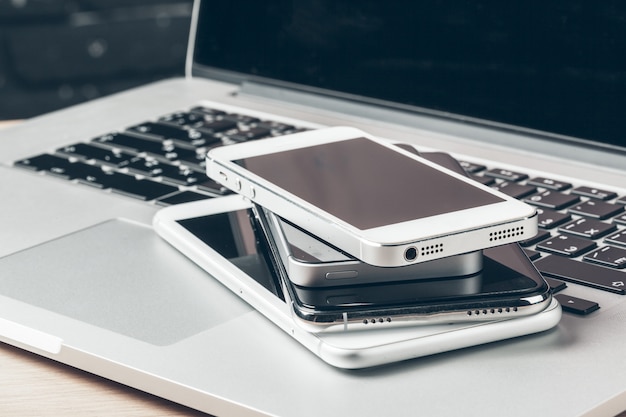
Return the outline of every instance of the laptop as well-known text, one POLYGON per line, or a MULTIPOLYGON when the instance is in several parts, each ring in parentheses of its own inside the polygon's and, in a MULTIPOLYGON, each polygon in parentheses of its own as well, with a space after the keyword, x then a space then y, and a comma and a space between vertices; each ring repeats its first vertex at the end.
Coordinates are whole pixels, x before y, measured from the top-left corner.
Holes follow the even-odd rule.
POLYGON ((625 99, 622 19, 626 11, 620 3, 586 5, 564 2, 528 7, 505 4, 442 5, 437 2, 388 3, 328 1, 223 2, 204 0, 194 4, 186 77, 162 81, 29 120, 2 132, 0 143, 0 215, 0 339, 4 342, 214 415, 502 415, 611 416, 626 411, 626 361, 620 356, 624 346, 626 230, 626 146, 622 113, 625 99), (332 125, 350 125, 381 137, 413 144, 420 150, 449 152, 477 180, 539 207, 541 232, 523 247, 550 283, 565 312, 557 328, 544 333, 359 371, 343 371, 324 364, 157 237, 150 225, 154 214, 163 206, 224 195, 225 191, 202 175, 204 151, 213 146, 332 125))

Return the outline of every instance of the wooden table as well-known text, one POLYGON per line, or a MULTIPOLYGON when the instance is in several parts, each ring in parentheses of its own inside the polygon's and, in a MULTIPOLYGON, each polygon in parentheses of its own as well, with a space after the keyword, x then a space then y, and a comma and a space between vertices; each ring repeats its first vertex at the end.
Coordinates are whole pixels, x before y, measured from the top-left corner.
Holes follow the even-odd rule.
POLYGON ((100 417, 113 416, 137 417, 182 416, 207 416, 202 413, 82 371, 70 367, 8 345, 0 343, 0 415, 16 417, 49 416, 96 416, 100 417))

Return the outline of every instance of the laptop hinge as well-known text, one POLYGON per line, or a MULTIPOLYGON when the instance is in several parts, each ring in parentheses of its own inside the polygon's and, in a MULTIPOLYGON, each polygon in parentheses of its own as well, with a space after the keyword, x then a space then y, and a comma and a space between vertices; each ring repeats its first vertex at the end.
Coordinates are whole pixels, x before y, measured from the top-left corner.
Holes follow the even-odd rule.
POLYGON ((583 140, 491 122, 415 107, 401 106, 374 99, 365 102, 363 98, 346 94, 326 93, 322 90, 308 91, 297 87, 291 88, 289 84, 281 85, 252 81, 241 81, 238 95, 274 100, 332 112, 374 120, 386 123, 400 125, 415 129, 479 143, 487 142, 493 145, 507 147, 514 143, 517 149, 541 154, 558 155, 585 163, 603 160, 605 167, 623 171, 625 152, 619 148, 603 148, 583 140), (585 152, 580 152, 581 146, 585 148, 585 152))
POLYGON ((247 80, 240 83, 240 88, 238 94, 244 96, 275 100, 285 103, 289 103, 307 107, 324 109, 331 112, 335 112, 353 116, 378 119, 394 123, 409 123, 408 117, 415 117, 408 113, 404 115, 396 109, 386 108, 384 103, 373 100, 369 103, 364 102, 362 98, 352 95, 333 92, 325 94, 323 90, 308 91, 298 86, 292 87, 288 84, 280 85, 247 80))

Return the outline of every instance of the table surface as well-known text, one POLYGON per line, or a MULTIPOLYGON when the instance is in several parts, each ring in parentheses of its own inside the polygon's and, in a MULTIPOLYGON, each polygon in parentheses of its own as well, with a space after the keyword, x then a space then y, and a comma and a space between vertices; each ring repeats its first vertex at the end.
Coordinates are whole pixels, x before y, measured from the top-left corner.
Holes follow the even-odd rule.
POLYGON ((138 417, 143 416, 157 417, 162 416, 207 416, 202 413, 68 366, 53 361, 0 342, 0 414, 14 417, 27 416, 97 416, 101 417, 112 416, 138 417))

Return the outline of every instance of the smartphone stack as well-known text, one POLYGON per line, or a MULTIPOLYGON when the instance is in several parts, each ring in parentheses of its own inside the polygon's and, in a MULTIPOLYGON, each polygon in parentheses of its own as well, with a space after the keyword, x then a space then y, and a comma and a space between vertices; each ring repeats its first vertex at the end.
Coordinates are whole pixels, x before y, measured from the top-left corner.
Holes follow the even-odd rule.
POLYGON ((293 307, 293 316, 300 326, 313 333, 380 329, 393 327, 465 322, 513 320, 541 313, 552 301, 549 287, 516 242, 533 237, 537 231, 537 220, 534 208, 468 179, 463 170, 451 156, 440 153, 418 153, 410 146, 392 145, 352 128, 331 128, 218 148, 208 153, 208 176, 254 202, 254 223, 284 292, 293 307))

